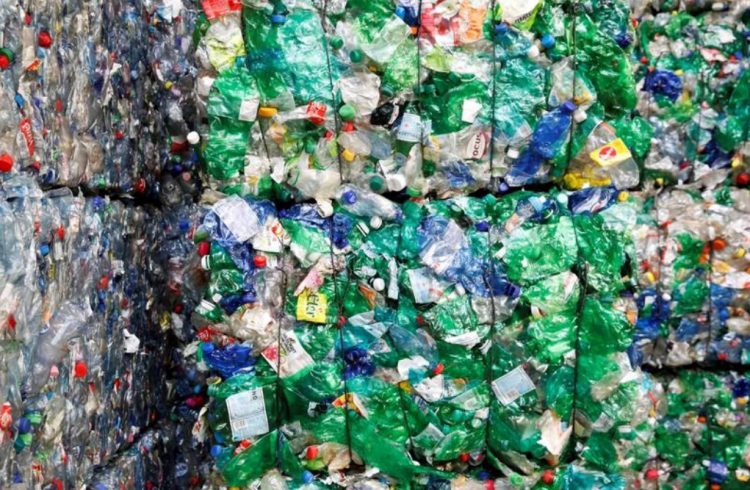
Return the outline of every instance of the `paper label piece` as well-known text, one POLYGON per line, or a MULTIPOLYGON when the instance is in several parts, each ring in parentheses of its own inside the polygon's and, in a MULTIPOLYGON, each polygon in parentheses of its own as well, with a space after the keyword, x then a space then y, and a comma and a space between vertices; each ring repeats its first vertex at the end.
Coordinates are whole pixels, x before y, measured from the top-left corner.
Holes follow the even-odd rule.
POLYGON ((260 99, 257 97, 252 98, 243 100, 240 106, 238 118, 242 121, 252 122, 256 120, 259 104, 260 99))
POLYGON ((326 323, 327 297, 322 292, 311 292, 306 289, 299 295, 297 305, 296 314, 296 318, 300 320, 323 324, 326 323))
POLYGON ((299 341, 296 335, 293 331, 283 331, 280 340, 280 349, 277 343, 270 346, 262 351, 262 355, 268 362, 274 370, 278 372, 281 377, 288 377, 300 371, 306 367, 314 363, 313 359, 306 351, 299 341))
POLYGON ((473 98, 469 98, 464 100, 462 106, 462 122, 473 123, 482 108, 482 104, 478 100, 473 98))
POLYGON ((632 157, 631 153, 625 144, 622 139, 618 138, 612 142, 595 150, 590 153, 590 158, 600 166, 603 167, 611 167, 631 158, 632 157))
POLYGON ((219 201, 219 202, 213 206, 212 210, 218 215, 222 222, 239 242, 245 242, 254 236, 258 231, 260 227, 257 215, 246 201, 236 195, 219 201))
POLYGON ((227 398, 226 402, 229 416, 233 441, 239 441, 269 432, 269 427, 265 404, 264 396, 262 388, 256 388, 251 390, 235 394, 227 398))
POLYGON ((535 390, 535 385, 521 365, 492 382, 492 389, 499 401, 506 406, 522 396, 530 392, 535 390))

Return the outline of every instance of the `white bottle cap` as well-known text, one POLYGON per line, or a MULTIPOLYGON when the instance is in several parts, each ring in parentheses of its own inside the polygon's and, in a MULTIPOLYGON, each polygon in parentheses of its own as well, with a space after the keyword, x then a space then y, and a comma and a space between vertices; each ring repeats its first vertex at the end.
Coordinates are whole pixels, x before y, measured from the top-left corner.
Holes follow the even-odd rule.
POLYGON ((370 227, 373 229, 378 229, 382 226, 383 222, 381 217, 377 216, 372 216, 370 220, 370 227))
POLYGON ((187 136, 187 140, 191 145, 195 145, 199 143, 200 139, 200 135, 195 131, 191 131, 187 136))
POLYGON ((206 256, 201 257, 200 264, 202 269, 205 270, 210 270, 210 260, 208 255, 204 255, 206 256))
POLYGON ((384 290, 385 288, 385 281, 381 278, 377 277, 379 278, 375 278, 372 282, 372 286, 375 290, 379 292, 384 290))
POLYGON ((509 148, 507 152, 507 156, 508 158, 515 159, 519 157, 519 153, 518 149, 514 148, 509 148))
POLYGON ((321 217, 330 217, 333 213, 333 207, 331 201, 327 199, 320 199, 316 201, 318 208, 318 212, 321 217))
POLYGON ((403 190, 406 186, 406 180, 404 176, 398 173, 396 174, 391 174, 386 176, 386 183, 389 190, 394 191, 399 191, 403 190))
POLYGON ((528 50, 527 54, 528 58, 533 59, 535 59, 539 57, 540 53, 539 47, 535 45, 532 45, 530 49, 528 50))
POLYGON ((577 123, 581 123, 587 119, 587 115, 586 111, 581 108, 578 108, 574 113, 574 119, 577 123))

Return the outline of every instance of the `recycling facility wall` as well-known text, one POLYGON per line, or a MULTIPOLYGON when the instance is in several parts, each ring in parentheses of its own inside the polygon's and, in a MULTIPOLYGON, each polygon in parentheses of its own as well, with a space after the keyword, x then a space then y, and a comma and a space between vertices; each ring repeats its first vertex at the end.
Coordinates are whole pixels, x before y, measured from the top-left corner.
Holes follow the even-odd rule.
POLYGON ((680 0, 243 0, 31 0, 0 4, 0 484, 1 488, 263 488, 658 489, 746 488, 750 483, 750 378, 750 218, 750 72, 747 68, 750 4, 740 1, 680 0))

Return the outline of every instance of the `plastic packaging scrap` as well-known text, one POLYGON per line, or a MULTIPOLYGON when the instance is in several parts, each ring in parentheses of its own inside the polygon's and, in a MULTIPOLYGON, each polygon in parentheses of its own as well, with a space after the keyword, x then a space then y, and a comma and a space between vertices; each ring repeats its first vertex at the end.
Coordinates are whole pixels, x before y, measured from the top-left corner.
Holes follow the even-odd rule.
POLYGON ((637 311, 632 292, 635 282, 627 264, 635 264, 635 249, 627 231, 631 205, 613 188, 546 194, 519 192, 500 197, 411 200, 400 206, 362 188, 346 185, 338 189, 336 207, 330 215, 323 206, 302 203, 279 211, 267 201, 231 196, 213 203, 195 234, 194 276, 203 275, 203 297, 192 320, 200 341, 195 349, 199 370, 206 374, 210 400, 199 426, 208 429, 216 468, 228 485, 241 487, 280 471, 295 484, 348 484, 364 475, 349 470, 364 465, 382 481, 424 483, 464 474, 488 476, 489 467, 529 483, 551 478, 569 461, 576 441, 607 439, 635 416, 633 402, 641 393, 639 371, 631 367, 626 352, 631 343, 637 311))
POLYGON ((746 252, 748 233, 748 191, 743 188, 719 187, 701 192, 696 188, 665 190, 654 197, 634 196, 634 210, 638 215, 638 223, 633 232, 637 243, 641 287, 637 301, 640 311, 632 354, 636 363, 679 366, 698 362, 743 364, 748 362, 748 335, 747 290, 750 285, 746 252))
POLYGON ((28 177, 17 176, 4 182, 0 194, 0 296, 1 356, 0 383, 2 436, 0 443, 2 466, 0 485, 7 489, 50 485, 67 488, 80 485, 96 466, 136 439, 139 432, 167 412, 167 394, 162 388, 165 373, 163 358, 167 351, 162 332, 148 322, 155 291, 146 276, 153 260, 145 241, 152 232, 150 217, 158 213, 155 209, 100 197, 76 197, 66 188, 43 193, 28 177))

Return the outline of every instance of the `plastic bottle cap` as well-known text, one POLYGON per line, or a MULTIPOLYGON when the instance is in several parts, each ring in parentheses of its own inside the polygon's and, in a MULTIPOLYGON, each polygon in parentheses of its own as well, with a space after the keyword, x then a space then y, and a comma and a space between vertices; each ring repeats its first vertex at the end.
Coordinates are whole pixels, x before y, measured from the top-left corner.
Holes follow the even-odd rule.
POLYGON ((549 49, 553 47, 554 47, 556 41, 555 40, 554 35, 553 37, 550 33, 546 33, 542 36, 541 40, 541 44, 545 49, 549 49))
POLYGON ((352 162, 356 158, 356 154, 348 149, 344 149, 341 153, 342 158, 348 162, 352 162))
POLYGON ((203 255, 205 256, 202 256, 200 261, 200 265, 202 269, 207 271, 211 269, 210 264, 210 257, 207 255, 203 255))
POLYGON ((308 446, 306 450, 306 455, 305 455, 307 460, 313 460, 317 458, 319 454, 319 448, 316 446, 308 446))
POLYGON ((534 45, 532 45, 529 49, 527 53, 528 58, 533 59, 535 59, 539 57, 540 53, 538 46, 534 45))
POLYGON ((83 361, 76 361, 74 368, 74 376, 77 378, 83 378, 87 375, 88 371, 86 363, 83 361))
POLYGON ((209 242, 205 241, 198 243, 198 254, 202 257, 208 255, 210 251, 210 246, 209 242))
POLYGON ((0 172, 6 173, 11 171, 14 161, 13 157, 9 153, 0 154, 0 172))
POLYGON ((199 133, 195 131, 190 131, 187 136, 187 140, 189 144, 194 145, 198 144, 200 141, 200 137, 199 133))
POLYGON ((386 183, 384 179, 379 175, 375 175, 371 177, 369 183, 370 189, 376 192, 382 191, 385 187, 386 183))
POLYGON ((338 36, 334 36, 330 38, 330 46, 337 50, 342 48, 344 44, 344 42, 342 38, 338 36))
POLYGON ((352 105, 348 104, 343 104, 339 109, 339 114, 344 121, 350 121, 354 119, 356 114, 356 109, 352 105))
POLYGON ((577 123, 581 123, 587 119, 587 115, 586 111, 581 108, 579 108, 575 110, 574 115, 574 119, 577 123))
POLYGON ((750 174, 743 172, 739 174, 738 174, 736 178, 736 181, 737 185, 742 186, 748 186, 750 183, 750 174))
POLYGON ((519 156, 519 150, 515 148, 510 148, 507 153, 508 158, 515 159, 517 159, 519 156))
POLYGON ((503 22, 495 25, 494 30, 496 34, 503 35, 507 33, 509 29, 509 28, 508 24, 503 22))
POLYGON ((38 42, 39 46, 46 49, 50 47, 51 47, 53 41, 52 37, 49 32, 45 31, 41 31, 38 36, 38 42))
POLYGON ((383 291, 385 288, 385 281, 381 278, 377 277, 379 278, 375 278, 372 282, 372 288, 379 292, 383 291))
POLYGON ((272 117, 277 114, 278 110, 274 107, 261 107, 258 111, 258 115, 259 117, 268 118, 272 117))
POLYGON ((569 100, 564 102, 561 106, 561 110, 566 113, 571 114, 575 112, 577 108, 576 104, 573 101, 569 100))
POLYGON ((362 52, 358 49, 355 49, 350 52, 349 58, 350 57, 351 62, 356 63, 357 63, 361 62, 364 56, 362 52))
POLYGON ((555 474, 553 470, 549 469, 545 470, 542 476, 542 480, 545 484, 549 485, 553 483, 555 479, 555 474))
POLYGON ((372 229, 378 229, 382 226, 383 222, 382 218, 378 216, 372 216, 369 223, 372 229))
POLYGON ((406 178, 401 174, 391 174, 386 176, 386 181, 388 189, 392 191, 400 191, 404 189, 407 185, 406 178))
POLYGON ((262 255, 255 255, 253 258, 253 262, 256 268, 265 268, 267 265, 267 257, 266 257, 262 255))
POLYGON ((351 205, 357 202, 357 197, 354 191, 348 190, 350 191, 345 191, 342 195, 342 200, 345 204, 350 205, 351 205))
POLYGON ((274 24, 278 25, 283 24, 286 22, 286 15, 280 14, 272 14, 271 19, 271 23, 274 24))

